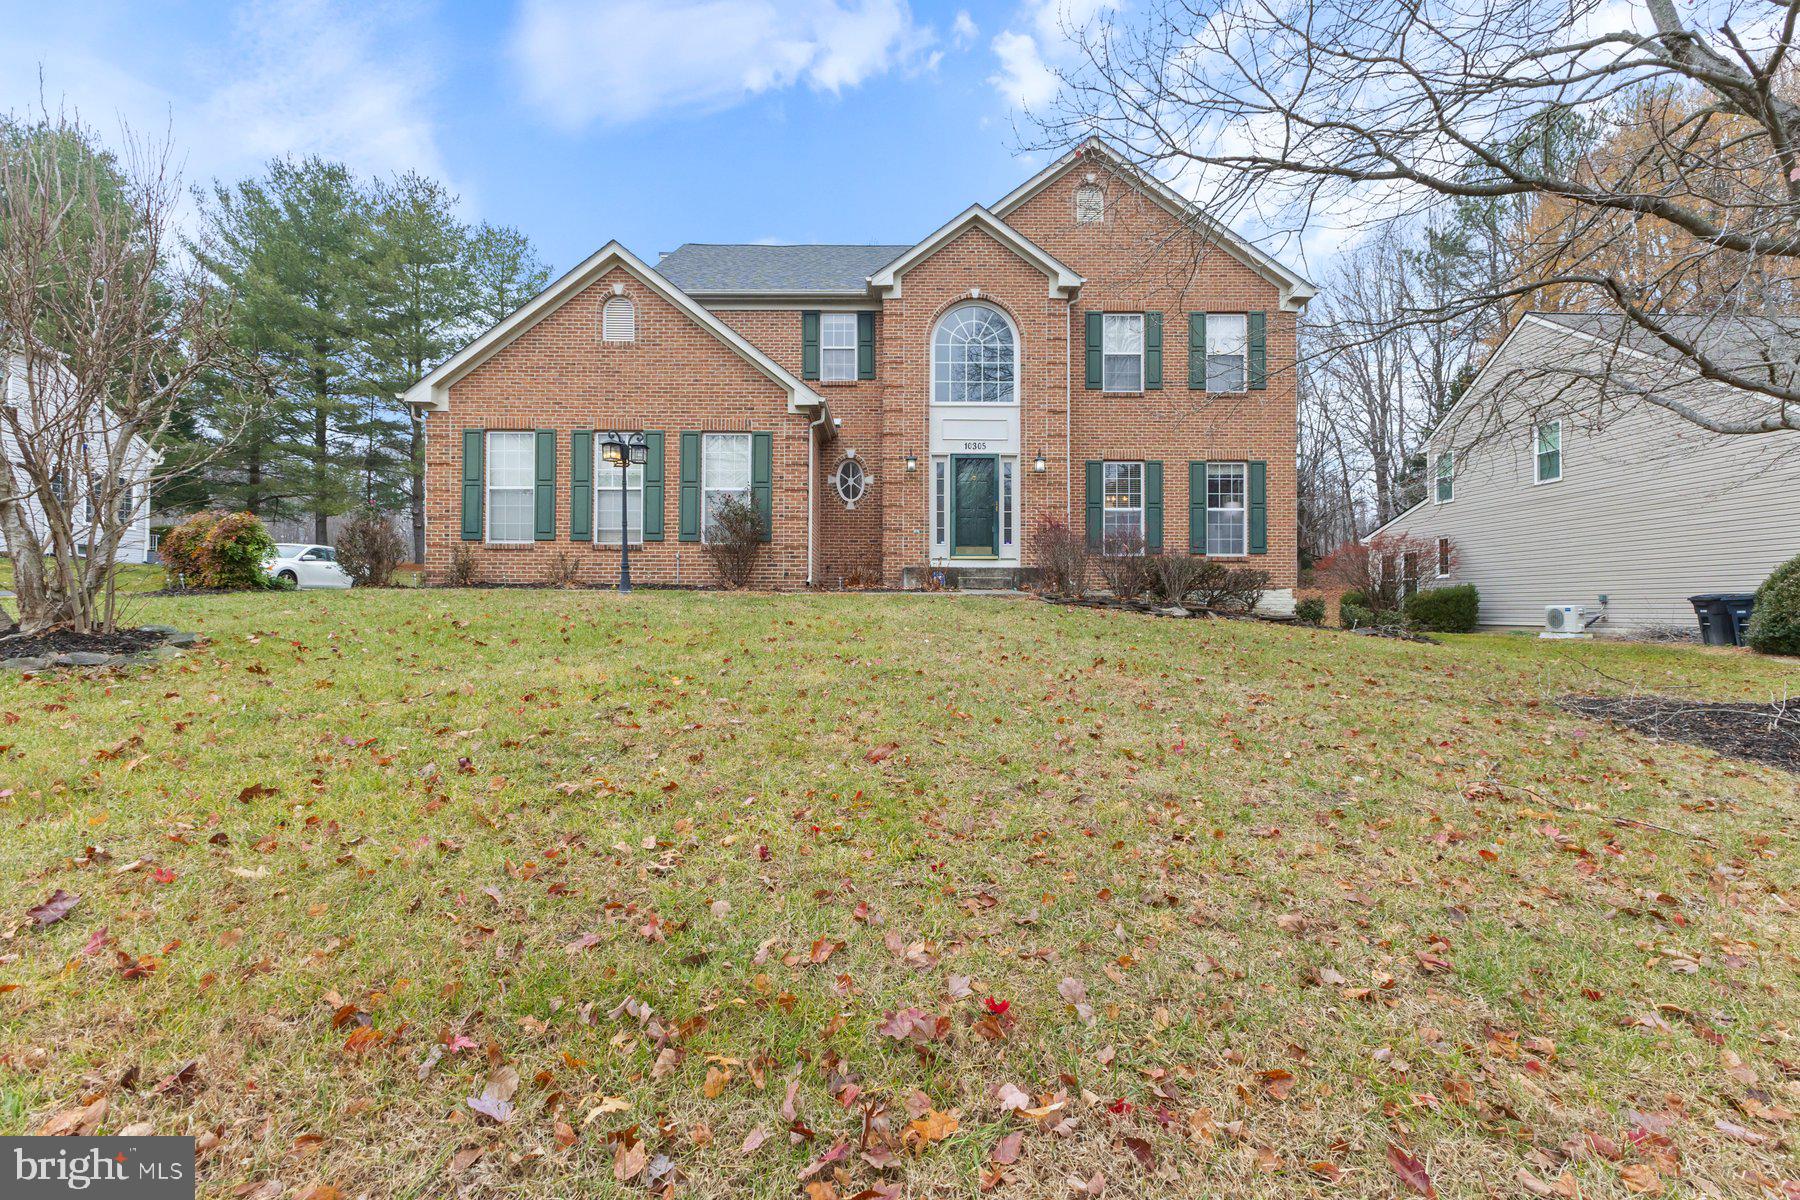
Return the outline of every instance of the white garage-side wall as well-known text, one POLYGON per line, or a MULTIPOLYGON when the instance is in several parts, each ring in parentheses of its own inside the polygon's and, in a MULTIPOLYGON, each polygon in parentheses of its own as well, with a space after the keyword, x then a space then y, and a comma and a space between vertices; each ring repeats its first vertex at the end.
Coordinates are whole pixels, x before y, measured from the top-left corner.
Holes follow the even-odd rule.
MULTIPOLYGON (((1537 483, 1530 420, 1458 455, 1451 501, 1438 504, 1431 468, 1427 469, 1427 499, 1378 532, 1451 539, 1457 560, 1449 578, 1424 578, 1424 586, 1470 583, 1480 592, 1480 620, 1484 625, 1541 626, 1546 605, 1570 603, 1596 608, 1602 595, 1609 598, 1600 631, 1695 623, 1689 595, 1707 592, 1752 592, 1776 565, 1800 553, 1800 432, 1729 437, 1712 434, 1652 404, 1625 406, 1598 428, 1576 411, 1562 418, 1562 477, 1557 482, 1537 483)), ((1569 332, 1547 327, 1517 330, 1499 355, 1581 353, 1569 332)), ((1434 439, 1429 462, 1434 468, 1443 442, 1434 439)))

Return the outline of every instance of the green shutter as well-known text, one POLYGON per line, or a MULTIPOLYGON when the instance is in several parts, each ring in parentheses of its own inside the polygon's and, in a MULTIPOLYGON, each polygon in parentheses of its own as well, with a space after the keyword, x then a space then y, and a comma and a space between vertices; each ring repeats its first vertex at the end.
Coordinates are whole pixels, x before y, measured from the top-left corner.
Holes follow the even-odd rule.
POLYGON ((876 378, 875 355, 875 314, 871 312, 861 312, 857 314, 858 320, 858 378, 862 380, 872 380, 876 378))
POLYGON ((1266 462, 1254 461, 1248 464, 1248 509, 1249 537, 1248 552, 1254 555, 1267 554, 1266 462))
POLYGON ((801 315, 802 319, 802 375, 805 380, 818 380, 820 376, 820 314, 816 311, 803 311, 801 315))
POLYGON ((1248 353, 1248 388, 1252 390, 1266 390, 1267 365, 1266 346, 1266 314, 1261 311, 1247 313, 1248 353))
POLYGON ((1144 385, 1146 390, 1160 390, 1163 385, 1162 375, 1163 359, 1162 313, 1153 311, 1144 313, 1144 385))
POLYGON ((466 541, 480 541, 483 536, 484 475, 483 471, 485 430, 469 429, 462 432, 462 539, 466 541))
POLYGON ((1163 469, 1161 461, 1146 461, 1143 467, 1144 537, 1146 551, 1157 552, 1163 548, 1164 507, 1163 502, 1163 469))
POLYGON ((570 433, 571 458, 569 535, 571 541, 591 541, 594 509, 593 484, 594 451, 592 430, 579 429, 570 433))
POLYGON ((762 541, 771 541, 772 531, 772 434, 767 432, 752 433, 752 500, 762 520, 762 541))
POLYGON ((1189 337, 1189 351, 1188 384, 1191 390, 1204 390, 1206 383, 1205 359, 1206 351, 1206 313, 1191 311, 1188 315, 1189 337))
POLYGON ((1090 550, 1100 550, 1103 536, 1103 461, 1087 461, 1086 466, 1086 538, 1090 550))
POLYGON ((1103 328, 1104 314, 1099 312, 1087 312, 1085 318, 1086 388, 1099 390, 1103 385, 1102 355, 1103 347, 1103 328))
POLYGON ((1202 462, 1189 462, 1189 553, 1203 555, 1206 551, 1206 464, 1202 462))
POLYGON ((537 430, 536 435, 535 539, 540 541, 554 540, 555 534, 554 516, 556 477, 556 433, 551 430, 537 430))
POLYGON ((700 472, 701 468, 701 434, 697 432, 682 432, 680 436, 679 460, 678 537, 681 541, 699 541, 701 532, 700 472))
POLYGON ((647 453, 644 470, 643 505, 643 536, 645 541, 660 541, 664 539, 665 469, 664 433, 657 431, 644 432, 647 453))

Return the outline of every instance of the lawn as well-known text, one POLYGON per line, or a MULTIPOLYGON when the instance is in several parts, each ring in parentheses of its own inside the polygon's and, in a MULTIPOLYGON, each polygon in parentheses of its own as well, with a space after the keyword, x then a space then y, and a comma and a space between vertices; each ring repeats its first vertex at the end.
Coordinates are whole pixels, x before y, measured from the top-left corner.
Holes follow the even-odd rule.
POLYGON ((0 1135, 64 1124, 198 1135, 203 1196, 554 1197, 676 1191, 695 1196, 1012 1195, 1202 1196, 1795 1195, 1800 1084, 1800 786, 1793 775, 1615 731, 1554 707, 1572 689, 1759 701, 1800 689, 1800 665, 1732 652, 1474 636, 1430 647, 1243 622, 1168 621, 994 598, 507 591, 354 592, 131 600, 132 616, 206 632, 211 645, 165 665, 124 674, 0 679, 0 1135), (59 888, 80 899, 63 919, 37 927, 25 915, 59 888))

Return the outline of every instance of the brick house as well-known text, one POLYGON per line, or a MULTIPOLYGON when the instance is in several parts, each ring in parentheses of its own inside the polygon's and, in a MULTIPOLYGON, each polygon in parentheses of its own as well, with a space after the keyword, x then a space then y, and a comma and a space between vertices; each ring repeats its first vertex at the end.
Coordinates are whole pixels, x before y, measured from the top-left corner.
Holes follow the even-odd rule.
POLYGON ((1266 606, 1290 610, 1295 579, 1295 324, 1312 286, 1092 140, 990 206, 974 205, 914 245, 683 245, 652 266, 611 242, 418 382, 404 398, 426 410, 428 576, 441 581, 459 555, 486 582, 543 582, 557 565, 594 584, 616 579, 620 536, 630 537, 635 580, 702 585, 716 580, 704 551, 714 509, 728 495, 751 500, 764 514, 766 544, 755 581, 780 588, 878 582, 892 587, 1013 582, 1034 564, 1030 533, 1047 516, 1065 519, 1098 546, 1139 539, 1154 551, 1204 554, 1267 569, 1273 582, 1266 606), (620 475, 595 449, 610 432, 643 433, 649 461, 620 475))

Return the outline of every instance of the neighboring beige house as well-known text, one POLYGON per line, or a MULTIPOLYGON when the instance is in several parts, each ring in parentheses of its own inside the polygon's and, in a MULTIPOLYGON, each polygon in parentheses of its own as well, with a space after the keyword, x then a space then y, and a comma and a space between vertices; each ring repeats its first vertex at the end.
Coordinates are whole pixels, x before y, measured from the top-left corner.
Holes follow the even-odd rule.
MULTIPOLYGON (((1425 538, 1439 553, 1416 565, 1419 586, 1471 583, 1479 589, 1483 625, 1542 627, 1547 605, 1579 605, 1602 615, 1594 632, 1694 625, 1690 594, 1753 591, 1776 565, 1800 553, 1800 432, 1718 436, 1649 401, 1621 399, 1622 387, 1599 399, 1575 378, 1583 363, 1602 364, 1701 410, 1726 411, 1746 403, 1744 394, 1703 380, 1653 348, 1619 349, 1617 318, 1587 314, 1529 314, 1516 326, 1429 440, 1425 499, 1375 532, 1425 538)), ((1745 354, 1755 357, 1795 344, 1780 324, 1759 320, 1707 325, 1715 350, 1737 330, 1745 354)))

